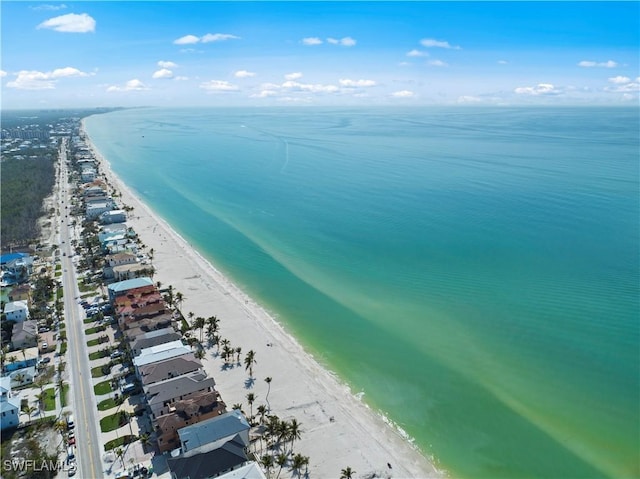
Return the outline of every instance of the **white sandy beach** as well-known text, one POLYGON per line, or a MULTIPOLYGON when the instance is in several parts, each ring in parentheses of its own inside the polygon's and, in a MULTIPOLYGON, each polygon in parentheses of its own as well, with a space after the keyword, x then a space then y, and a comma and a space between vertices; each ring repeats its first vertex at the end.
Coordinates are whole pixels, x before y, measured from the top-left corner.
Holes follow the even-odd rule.
MULTIPOLYGON (((215 347, 210 349, 204 363, 209 375, 213 377, 228 408, 242 402, 244 411, 249 415, 250 409, 245 396, 251 391, 257 396, 252 408, 254 415, 258 405, 266 403, 267 387, 264 377, 273 377, 268 399, 273 413, 284 419, 296 418, 302 426, 302 439, 295 442, 294 451, 310 457, 309 475, 318 478, 339 478, 341 469, 349 466, 356 471, 355 477, 385 477, 408 478, 445 477, 444 473, 439 471, 396 430, 354 396, 344 384, 313 359, 279 323, 198 253, 166 223, 141 202, 111 170, 109 165, 93 147, 106 180, 123 195, 118 202, 135 208, 127 220, 147 247, 154 250, 155 281, 160 281, 164 287, 170 285, 185 297, 181 309, 186 318, 189 311, 204 318, 214 315, 220 318, 220 336, 229 339, 232 347, 241 347, 243 356, 249 350, 255 351, 257 363, 254 367, 255 383, 248 389, 245 384, 248 374, 243 366, 222 370, 223 361, 213 355, 215 347)), ((280 477, 291 475, 284 468, 280 477)))

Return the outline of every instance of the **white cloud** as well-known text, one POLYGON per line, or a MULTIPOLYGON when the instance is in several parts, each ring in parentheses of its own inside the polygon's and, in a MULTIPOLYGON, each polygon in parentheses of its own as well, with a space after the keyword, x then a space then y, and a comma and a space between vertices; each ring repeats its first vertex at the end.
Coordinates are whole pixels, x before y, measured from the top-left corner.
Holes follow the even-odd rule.
POLYGON ((240 78, 245 78, 254 77, 256 74, 253 72, 252 72, 245 70, 239 70, 234 73, 234 75, 235 77, 240 78))
POLYGON ((373 80, 366 80, 362 79, 358 80, 346 79, 340 79, 339 82, 341 86, 346 87, 368 87, 375 86, 377 83, 373 80))
POLYGON ((300 72, 292 72, 294 73, 285 74, 284 77, 287 80, 296 80, 302 78, 303 74, 300 72))
POLYGON ((577 66, 589 68, 595 67, 610 68, 614 68, 618 66, 618 63, 614 61, 610 60, 603 62, 588 61, 584 60, 579 62, 577 66))
POLYGON ((157 64, 159 67, 168 69, 170 68, 174 68, 178 67, 178 65, 171 61, 164 61, 160 60, 162 61, 158 61, 157 64))
POLYGON ((629 77, 621 76, 618 76, 614 77, 608 78, 608 81, 615 84, 625 84, 631 82, 631 80, 629 77))
POLYGON ((406 56, 411 57, 424 57, 429 56, 429 53, 415 49, 412 50, 406 53, 406 56))
POLYGON ((435 47, 449 49, 454 49, 458 50, 462 47, 450 45, 448 41, 442 41, 429 38, 427 39, 423 39, 419 42, 425 47, 435 47))
POLYGON ((173 73, 172 71, 165 68, 163 68, 153 73, 152 78, 157 79, 169 79, 173 78, 173 73))
POLYGON ((0 70, 0 78, 3 77, 5 77, 7 74, 7 72, 3 70, 0 70))
POLYGON ((35 11, 55 11, 65 9, 68 7, 64 4, 57 5, 43 4, 45 5, 31 6, 30 8, 35 11))
POLYGON ((265 98, 277 95, 277 92, 273 90, 263 90, 259 92, 260 93, 250 95, 251 98, 265 98))
POLYGON ((180 45, 184 45, 200 43, 207 43, 223 41, 234 39, 240 39, 241 37, 235 35, 224 33, 216 33, 214 34, 208 33, 201 37, 189 34, 174 40, 174 44, 180 45))
POLYGON ((640 91, 640 77, 636 77, 635 80, 627 77, 617 76, 618 77, 609 78, 609 81, 615 85, 614 87, 606 87, 605 90, 611 92, 618 92, 625 93, 636 92, 640 91))
POLYGON ((72 67, 66 67, 53 70, 49 72, 31 71, 23 70, 18 73, 15 80, 7 83, 7 87, 28 90, 55 89, 56 79, 72 77, 86 77, 91 75, 72 67))
POLYGON ((462 104, 474 104, 479 103, 483 101, 482 98, 475 96, 466 95, 458 97, 457 102, 457 103, 462 104))
POLYGON ((236 91, 239 89, 238 86, 234 85, 229 82, 220 80, 209 80, 211 81, 201 83, 200 88, 210 92, 236 91))
POLYGON ((304 38, 301 40, 304 45, 314 46, 315 45, 319 45, 323 43, 321 39, 317 37, 306 37, 308 38, 304 38))
POLYGON ((500 60, 496 63, 503 65, 505 65, 509 63, 508 61, 504 60, 500 60))
POLYGON ((410 62, 399 62, 398 65, 399 66, 403 67, 410 66, 413 64, 410 62))
POLYGON ((143 82, 137 79, 133 79, 128 81, 122 86, 113 85, 108 87, 106 91, 109 92, 134 91, 139 91, 150 90, 143 82))
POLYGON ((428 62, 428 65, 438 67, 445 67, 449 65, 447 63, 437 59, 428 62))
POLYGON ((355 46, 357 42, 356 41, 356 40, 351 37, 344 37, 341 39, 330 38, 332 37, 328 38, 327 37, 327 42, 331 44, 340 45, 348 47, 355 46))
POLYGON ((284 89, 295 91, 306 91, 314 93, 331 93, 336 92, 340 89, 334 85, 312 84, 303 84, 298 82, 292 81, 286 81, 280 86, 284 89))
POLYGON ((532 87, 519 87, 515 89, 515 93, 520 94, 536 96, 543 95, 556 95, 562 92, 558 89, 552 84, 541 83, 532 87))
POLYGON ((185 81, 189 80, 189 78, 185 76, 177 76, 173 79, 176 81, 185 81))
POLYGON ((391 93, 391 96, 397 98, 409 98, 414 96, 414 92, 409 90, 400 90, 402 91, 398 91, 391 93))
POLYGON ((68 14, 48 19, 37 26, 38 29, 42 28, 51 29, 60 32, 85 33, 95 31, 96 22, 92 17, 85 13, 80 14, 68 14))
POLYGON ((211 34, 209 33, 205 35, 199 40, 203 43, 216 42, 220 41, 224 41, 232 39, 240 39, 240 37, 235 35, 223 33, 219 33, 211 34))
POLYGON ((177 39, 172 43, 179 45, 194 44, 199 42, 200 38, 194 35, 187 35, 177 39))

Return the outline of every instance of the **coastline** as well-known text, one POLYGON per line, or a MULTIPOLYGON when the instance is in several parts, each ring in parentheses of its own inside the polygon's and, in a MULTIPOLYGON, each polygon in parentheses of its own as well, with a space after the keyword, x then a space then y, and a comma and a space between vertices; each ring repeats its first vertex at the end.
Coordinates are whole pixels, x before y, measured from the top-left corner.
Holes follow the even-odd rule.
POLYGON ((249 376, 242 365, 222 370, 222 359, 213 356, 216 347, 209 349, 203 363, 209 375, 214 378, 223 399, 229 408, 235 403, 242 403, 244 412, 250 412, 245 395, 255 393, 254 414, 258 404, 266 404, 266 394, 272 412, 285 419, 296 418, 302 427, 302 438, 296 442, 295 450, 310 457, 309 474, 316 477, 339 477, 341 469, 348 466, 356 471, 356 477, 447 477, 440 471, 395 428, 383 417, 357 398, 340 379, 323 367, 266 311, 219 271, 168 224, 154 213, 111 169, 110 165, 87 136, 83 119, 81 129, 107 182, 121 194, 120 202, 134 208, 128 221, 148 249, 154 248, 154 281, 173 286, 174 290, 183 294, 184 300, 180 308, 185 316, 191 311, 196 316, 208 317, 214 315, 219 317, 221 336, 230 340, 232 347, 242 347, 242 352, 255 351, 257 363, 254 368, 255 382, 248 388, 245 382, 249 376), (274 378, 270 386, 263 379, 268 376, 274 378))

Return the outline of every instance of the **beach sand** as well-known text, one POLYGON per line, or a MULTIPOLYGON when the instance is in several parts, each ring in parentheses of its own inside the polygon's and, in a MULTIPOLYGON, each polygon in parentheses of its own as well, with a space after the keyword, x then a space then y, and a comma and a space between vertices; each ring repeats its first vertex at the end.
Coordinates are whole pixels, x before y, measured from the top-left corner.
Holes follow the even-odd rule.
MULTIPOLYGON (((248 384, 249 375, 243 364, 224 369, 222 359, 215 357, 216 347, 207 350, 207 356, 203 362, 209 375, 215 379, 218 389, 229 410, 235 403, 241 403, 246 414, 252 412, 245 395, 254 393, 253 415, 260 404, 265 404, 268 388, 265 378, 272 377, 268 401, 272 413, 288 420, 295 418, 301 424, 302 438, 294 443, 294 451, 310 457, 308 475, 317 478, 339 478, 342 470, 348 466, 355 471, 354 478, 375 477, 416 478, 445 477, 444 472, 438 470, 393 427, 350 392, 349 388, 322 366, 258 304, 237 287, 140 200, 113 172, 87 136, 87 143, 92 149, 109 184, 122 195, 117 202, 134 208, 127 222, 138 234, 147 251, 153 248, 154 281, 161 282, 163 289, 169 285, 185 297, 180 308, 186 318, 190 311, 197 317, 217 316, 220 320, 220 336, 230 340, 230 347, 242 347, 241 362, 248 350, 255 351, 256 364, 253 369, 254 383, 248 384)), ((292 476, 288 469, 283 469, 281 477, 292 476)), ((193 333, 199 337, 199 329, 193 333)))

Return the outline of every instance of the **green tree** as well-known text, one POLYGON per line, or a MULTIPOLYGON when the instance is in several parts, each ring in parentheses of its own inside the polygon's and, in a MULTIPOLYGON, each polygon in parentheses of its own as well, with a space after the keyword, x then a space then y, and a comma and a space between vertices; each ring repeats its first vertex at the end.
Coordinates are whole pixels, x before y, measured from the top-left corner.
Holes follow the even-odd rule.
POLYGON ((352 479, 356 472, 356 471, 351 468, 352 467, 347 466, 347 467, 341 470, 341 474, 340 479, 352 479))
POLYGON ((245 366, 245 370, 248 370, 250 378, 253 377, 253 367, 257 362, 255 358, 256 354, 253 350, 250 350, 245 357, 244 362, 245 366))
POLYGON ((266 377, 265 380, 268 386, 268 389, 265 400, 267 402, 268 410, 270 410, 270 406, 268 398, 269 396, 270 390, 270 386, 272 381, 272 377, 266 377))
POLYGON ((250 407, 250 417, 249 419, 250 423, 253 423, 253 414, 252 410, 253 408, 253 404, 256 398, 254 393, 248 393, 246 396, 246 398, 250 407))

